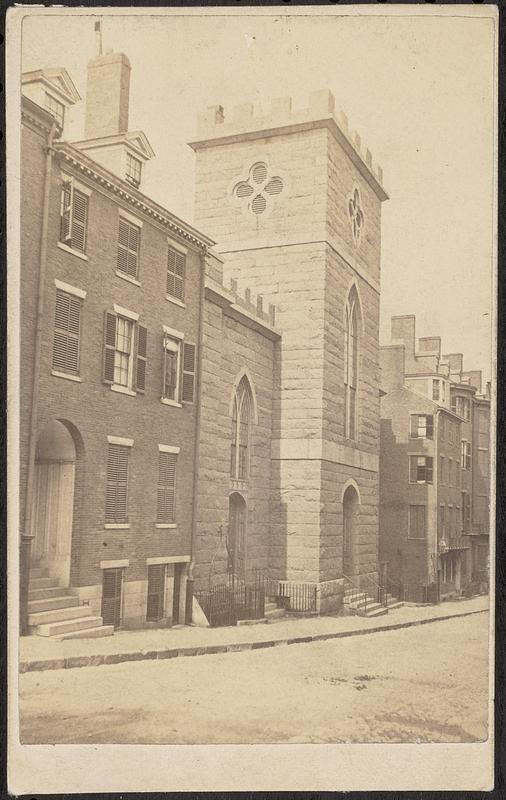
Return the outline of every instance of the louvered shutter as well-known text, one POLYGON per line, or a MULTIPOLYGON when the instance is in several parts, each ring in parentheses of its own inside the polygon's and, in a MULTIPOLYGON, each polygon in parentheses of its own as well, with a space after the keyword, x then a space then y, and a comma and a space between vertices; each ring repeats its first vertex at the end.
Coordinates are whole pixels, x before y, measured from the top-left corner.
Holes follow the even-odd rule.
POLYGON ((88 197, 82 192, 74 188, 72 200, 72 219, 71 242, 71 246, 76 249, 85 252, 86 246, 86 233, 88 209, 88 197))
POLYGON ((181 396, 182 402, 194 403, 195 387, 196 357, 196 348, 194 344, 184 343, 183 346, 183 352, 182 383, 182 391, 181 396))
POLYGON ((79 371, 80 329, 82 303, 80 299, 65 292, 57 290, 55 313, 55 323, 52 367, 57 371, 77 375, 79 371))
POLYGON ((118 261, 117 266, 119 271, 132 277, 137 278, 138 272, 138 260, 140 237, 140 229, 122 218, 120 218, 119 223, 118 248, 118 261))
POLYGON ((147 354, 147 328, 138 324, 137 329, 137 343, 136 366, 136 385, 137 391, 141 392, 145 392, 147 354))
POLYGON ((165 609, 165 588, 166 564, 160 565, 148 565, 147 608, 146 621, 157 621, 163 618, 165 609))
POLYGON ((157 495, 157 522, 161 524, 166 523, 173 523, 175 520, 175 499, 176 469, 177 455, 173 453, 163 452, 159 452, 159 473, 157 495))
POLYGON ((72 198, 72 185, 70 181, 64 181, 62 185, 61 198, 61 208, 60 237, 60 241, 67 244, 70 244, 71 238, 71 220, 72 198))
POLYGON ((128 467, 130 448, 125 446, 113 444, 109 444, 107 468, 106 511, 105 515, 106 519, 106 523, 124 523, 128 522, 127 511, 128 473, 128 467))
POLYGON ((117 318, 115 314, 106 311, 104 321, 104 343, 103 366, 103 382, 110 384, 114 383, 115 347, 116 349, 116 332, 117 318))
POLYGON ((167 294, 181 301, 184 301, 184 289, 185 269, 186 259, 185 255, 169 247, 168 252, 167 279, 167 294))

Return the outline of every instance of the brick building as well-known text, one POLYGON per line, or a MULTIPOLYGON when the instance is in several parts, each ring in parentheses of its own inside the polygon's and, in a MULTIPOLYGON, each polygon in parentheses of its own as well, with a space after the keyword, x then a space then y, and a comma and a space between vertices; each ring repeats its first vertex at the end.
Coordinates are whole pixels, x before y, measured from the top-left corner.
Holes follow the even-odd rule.
POLYGON ((442 355, 440 337, 415 338, 415 316, 392 317, 391 327, 392 345, 380 348, 382 384, 380 466, 380 561, 386 564, 392 587, 402 585, 401 596, 415 600, 430 599, 438 584, 442 596, 462 591, 470 584, 487 582, 489 495, 488 475, 490 399, 481 395, 481 371, 464 372, 462 354, 442 355))
POLYGON ((248 105, 225 116, 221 106, 205 113, 194 148, 197 168, 196 223, 205 234, 146 197, 140 189, 154 153, 144 132, 128 130, 130 64, 125 54, 100 53, 88 67, 85 139, 65 142, 65 111, 80 97, 65 69, 38 71, 23 75, 22 203, 24 211, 21 250, 21 500, 22 608, 30 612, 23 628, 47 635, 103 635, 114 627, 171 624, 191 619, 192 584, 200 591, 231 576, 243 582, 259 571, 290 595, 291 587, 311 587, 319 613, 341 608, 345 579, 365 588, 378 579, 378 544, 380 207, 385 198, 381 171, 326 91, 311 95, 309 109, 294 112, 289 98, 273 102, 268 117, 256 117, 248 105))

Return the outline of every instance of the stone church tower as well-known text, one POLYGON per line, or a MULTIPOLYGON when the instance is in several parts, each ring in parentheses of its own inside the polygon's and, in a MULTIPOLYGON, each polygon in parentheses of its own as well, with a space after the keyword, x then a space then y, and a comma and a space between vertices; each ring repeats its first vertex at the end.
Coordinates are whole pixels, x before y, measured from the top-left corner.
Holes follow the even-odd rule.
POLYGON ((366 588, 378 575, 379 328, 381 202, 388 197, 382 186, 382 172, 356 133, 350 133, 345 115, 334 111, 334 98, 328 90, 311 94, 308 109, 292 110, 290 97, 272 101, 267 114, 255 115, 251 104, 225 111, 218 105, 201 115, 198 138, 190 144, 196 154, 195 224, 215 239, 224 264, 225 279, 237 281, 238 288, 248 287, 276 307, 276 326, 281 333, 276 366, 271 449, 269 570, 272 578, 317 584, 320 612, 340 608, 345 575, 366 588))

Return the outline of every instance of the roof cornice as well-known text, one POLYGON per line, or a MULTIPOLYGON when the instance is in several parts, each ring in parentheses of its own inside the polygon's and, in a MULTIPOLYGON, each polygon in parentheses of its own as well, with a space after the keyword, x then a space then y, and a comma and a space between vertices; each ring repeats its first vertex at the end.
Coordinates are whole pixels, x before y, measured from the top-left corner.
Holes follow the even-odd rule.
POLYGON ((215 242, 140 192, 99 164, 66 142, 56 142, 54 146, 57 153, 61 159, 78 171, 85 177, 95 182, 105 189, 116 195, 131 206, 178 235, 187 241, 192 243, 202 250, 206 250, 213 246, 215 242))
POLYGON ((46 134, 49 134, 55 122, 55 119, 51 113, 24 95, 23 94, 22 99, 21 113, 22 121, 28 122, 34 128, 41 131, 46 134))

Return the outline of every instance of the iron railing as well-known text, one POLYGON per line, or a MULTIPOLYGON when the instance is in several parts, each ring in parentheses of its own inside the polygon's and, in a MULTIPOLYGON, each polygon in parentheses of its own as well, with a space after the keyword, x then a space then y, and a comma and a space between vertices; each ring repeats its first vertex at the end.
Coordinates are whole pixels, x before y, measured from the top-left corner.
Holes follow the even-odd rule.
POLYGON ((265 589, 260 580, 248 583, 234 576, 230 578, 228 583, 224 583, 203 591, 193 593, 199 603, 211 627, 216 627, 236 625, 239 620, 250 619, 260 619, 264 617, 265 611, 265 589))
POLYGON ((261 582, 265 590, 265 597, 271 598, 276 603, 278 607, 290 612, 299 613, 317 613, 317 587, 315 583, 290 581, 271 578, 261 571, 257 569, 256 573, 257 579, 261 582))

